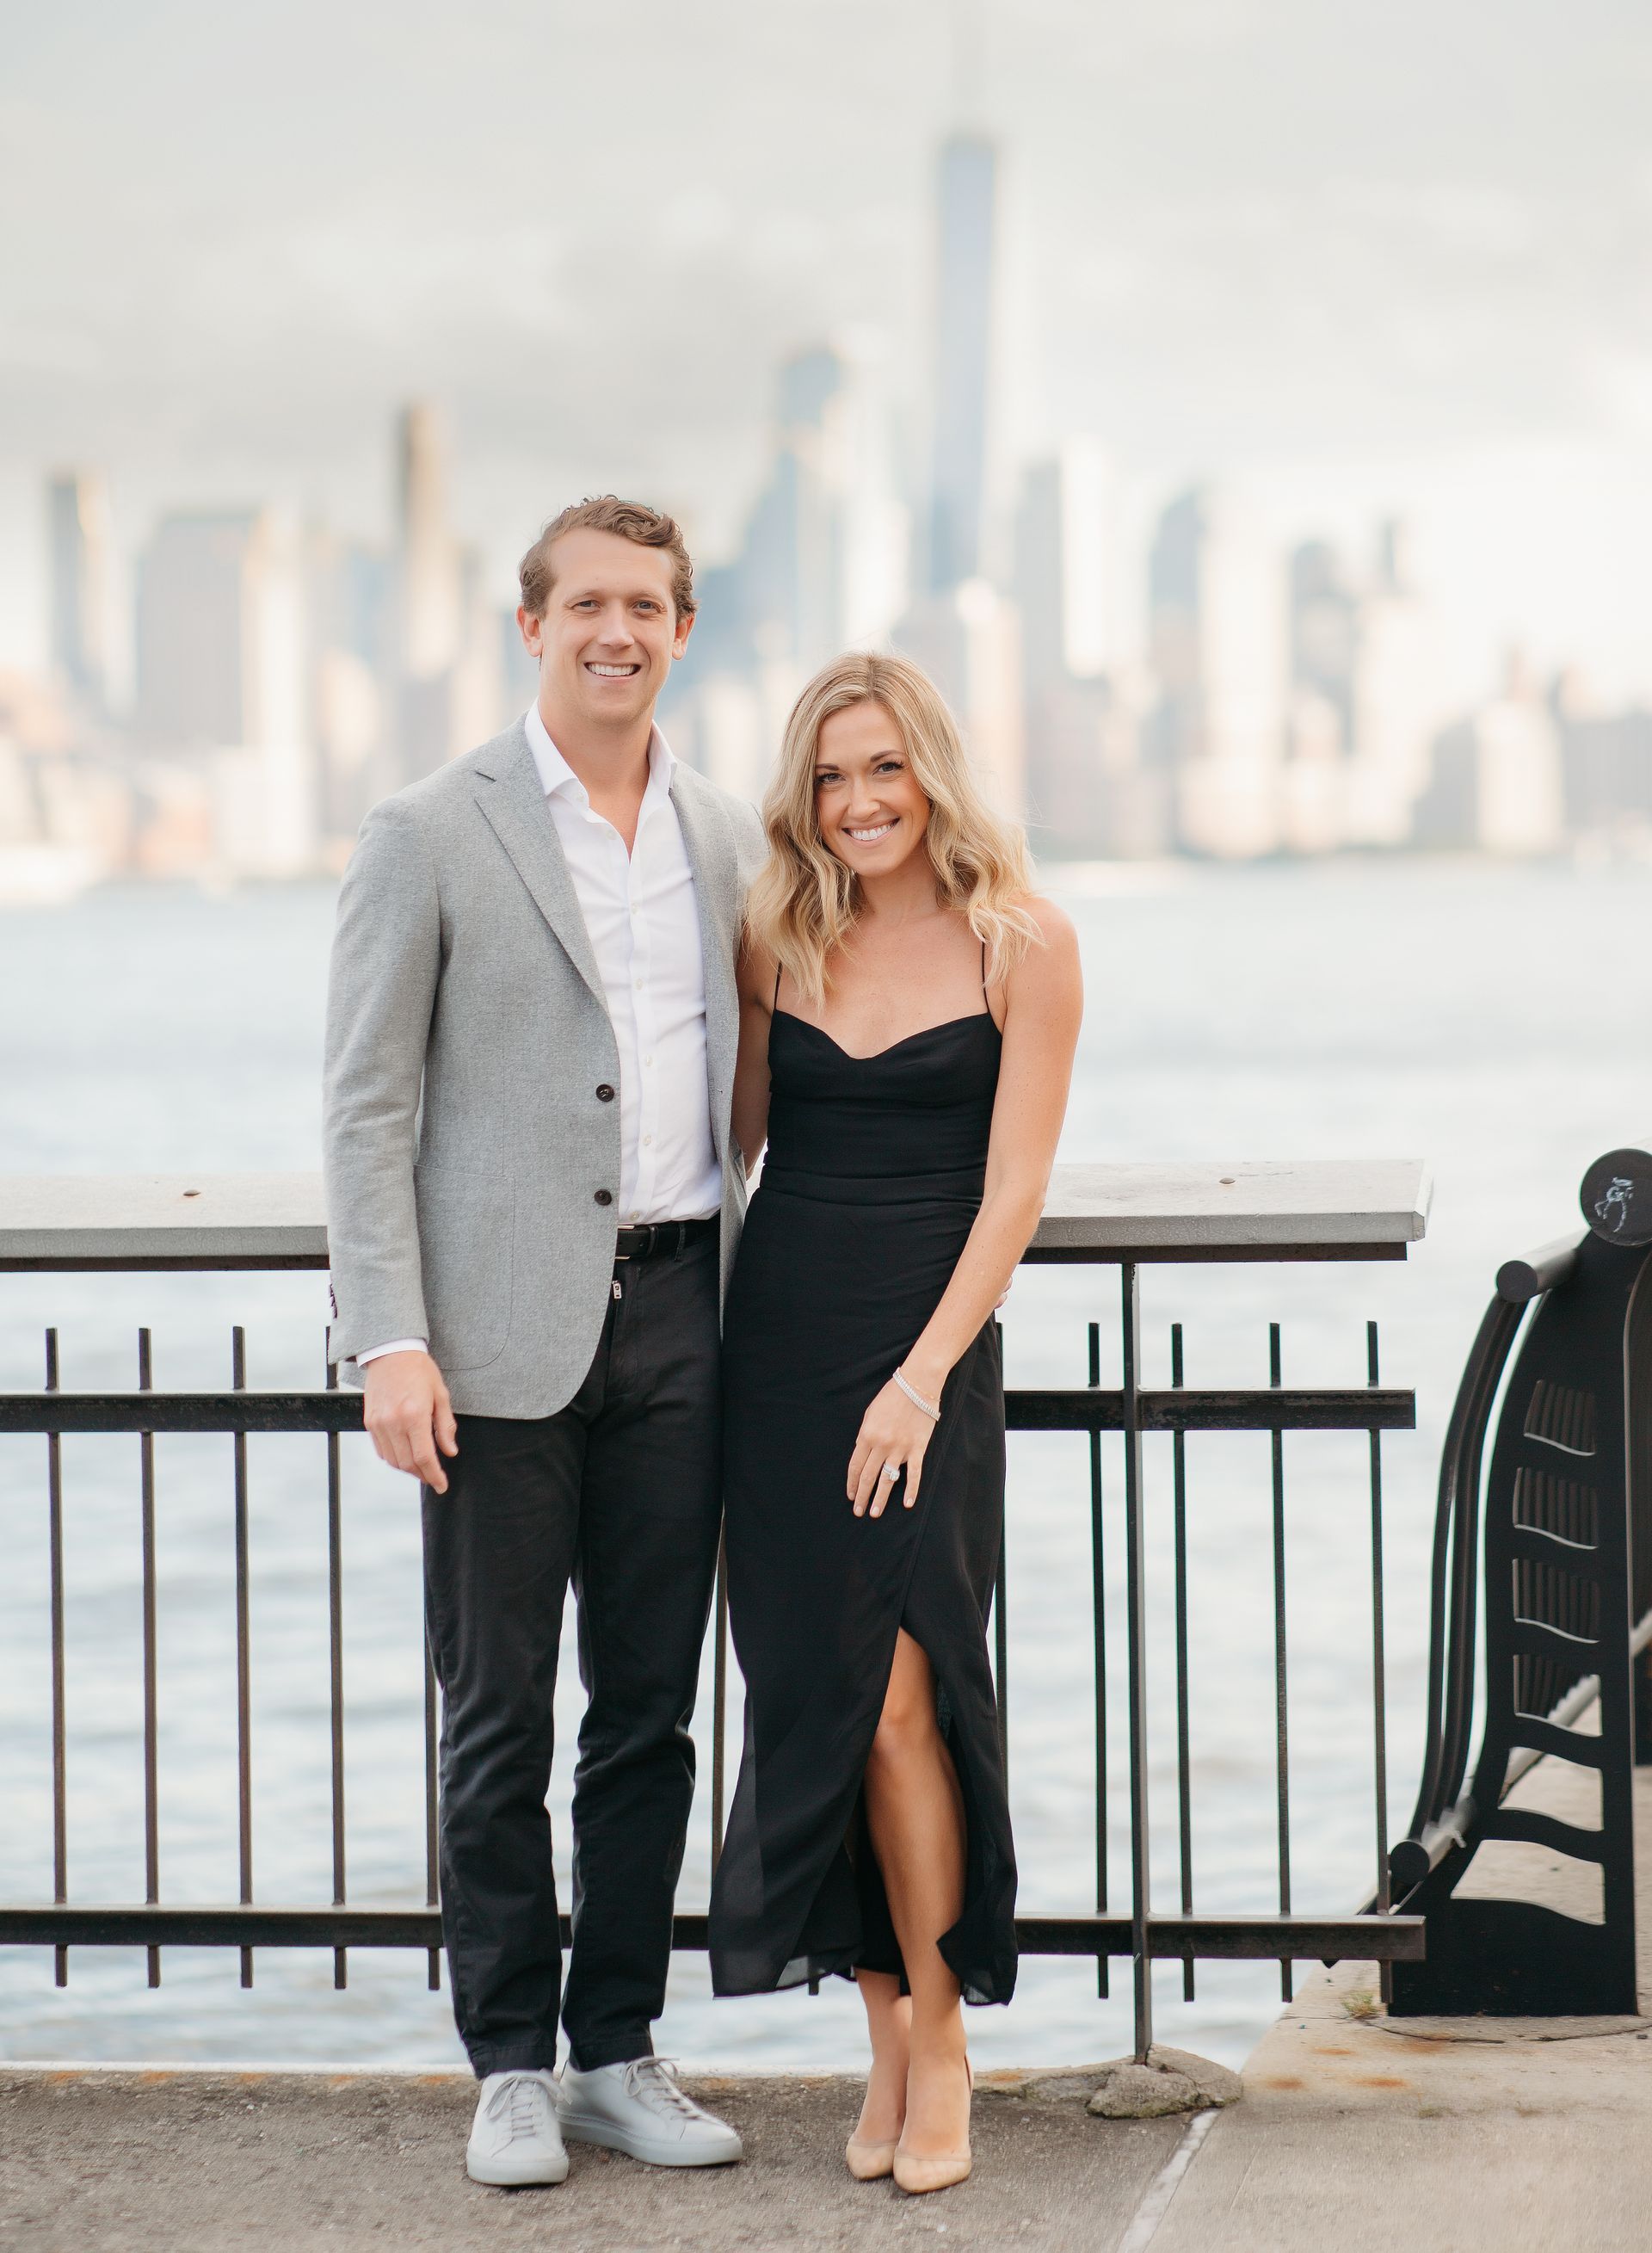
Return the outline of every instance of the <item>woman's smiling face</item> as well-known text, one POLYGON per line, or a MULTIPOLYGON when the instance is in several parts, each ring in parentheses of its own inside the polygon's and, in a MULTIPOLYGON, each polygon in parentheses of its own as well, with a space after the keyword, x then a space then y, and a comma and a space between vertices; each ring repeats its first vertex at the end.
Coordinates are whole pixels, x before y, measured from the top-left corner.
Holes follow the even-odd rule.
POLYGON ((819 727, 815 761, 815 798, 821 839, 830 851, 860 877, 887 875, 902 867, 925 840, 931 805, 916 779, 897 725, 884 706, 868 698, 832 714, 819 727))

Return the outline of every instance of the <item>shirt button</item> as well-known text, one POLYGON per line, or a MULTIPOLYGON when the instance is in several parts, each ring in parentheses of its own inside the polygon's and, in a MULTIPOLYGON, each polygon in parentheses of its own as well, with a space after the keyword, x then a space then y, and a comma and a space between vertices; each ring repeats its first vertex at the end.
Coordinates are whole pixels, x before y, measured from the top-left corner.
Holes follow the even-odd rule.
POLYGON ((607 1207, 613 1203, 612 1192, 606 1189, 599 1189, 594 1194, 595 1202, 600 1206, 607 1207))
POLYGON ((645 1066, 652 1067, 654 1060, 652 1055, 650 1054, 645 1057, 644 1061, 645 1066))
POLYGON ((612 1085, 603 1083, 596 1087, 596 1099, 605 1103, 614 1100, 616 1092, 612 1085))
POLYGON ((652 1146, 653 1139, 652 1134, 647 1134, 643 1137, 644 1146, 648 1147, 652 1146))

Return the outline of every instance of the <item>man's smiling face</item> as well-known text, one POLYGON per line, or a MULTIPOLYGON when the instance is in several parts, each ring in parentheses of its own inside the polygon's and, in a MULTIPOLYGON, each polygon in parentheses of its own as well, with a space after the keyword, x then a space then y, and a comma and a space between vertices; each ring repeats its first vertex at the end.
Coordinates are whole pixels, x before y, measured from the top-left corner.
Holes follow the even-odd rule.
POLYGON ((550 551, 552 582, 542 619, 522 609, 517 613, 526 645, 540 661, 541 710, 554 736, 556 715, 565 726, 620 729, 637 725, 647 715, 666 683, 672 662, 685 649, 694 618, 676 617, 672 589, 673 564, 670 554, 603 531, 580 527, 556 539, 550 551))

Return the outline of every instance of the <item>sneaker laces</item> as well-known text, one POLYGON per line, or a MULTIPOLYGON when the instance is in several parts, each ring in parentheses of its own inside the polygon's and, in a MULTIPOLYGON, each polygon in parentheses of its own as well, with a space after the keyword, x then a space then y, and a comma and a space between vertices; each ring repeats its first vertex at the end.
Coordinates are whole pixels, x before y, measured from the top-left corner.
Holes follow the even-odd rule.
POLYGON ((675 2060, 651 2056, 635 2060, 627 2069, 627 2083, 631 2093, 661 2116, 701 2120, 710 2117, 680 2085, 675 2060))
POLYGON ((486 2110, 489 2120, 504 2122, 508 2139, 533 2138, 541 2132, 540 2107, 551 2101, 543 2083, 532 2075, 519 2072, 505 2078, 488 2100, 486 2110))

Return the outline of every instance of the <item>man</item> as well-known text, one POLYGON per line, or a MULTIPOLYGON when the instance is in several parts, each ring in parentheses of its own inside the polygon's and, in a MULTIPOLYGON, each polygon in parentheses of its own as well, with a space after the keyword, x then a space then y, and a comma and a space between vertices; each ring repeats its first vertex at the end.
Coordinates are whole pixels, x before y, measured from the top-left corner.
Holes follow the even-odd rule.
POLYGON ((691 563, 672 519, 609 496, 563 510, 523 558, 519 626, 540 669, 536 703, 505 733, 373 809, 345 878, 332 961, 325 1071, 324 1144, 335 1313, 329 1351, 365 1392, 365 1423, 382 1459, 422 1479, 429 1638, 443 1695, 441 1856, 443 1916, 457 2024, 482 2087, 466 2164, 485 2183, 558 2182, 567 2174, 564 2134, 665 2165, 714 2165, 742 2157, 735 2133, 692 2102, 652 2050, 694 1772, 690 1720, 719 1538, 719 1308, 744 1208, 744 1168, 728 1132, 738 1012, 734 973, 745 889, 764 848, 756 813, 675 763, 652 717, 694 619, 691 563), (573 1953, 564 1995, 547 1797, 560 1622, 570 1576, 576 1589, 585 1712, 575 1785, 573 1953), (559 2007, 569 2055, 554 2077, 559 2007))

